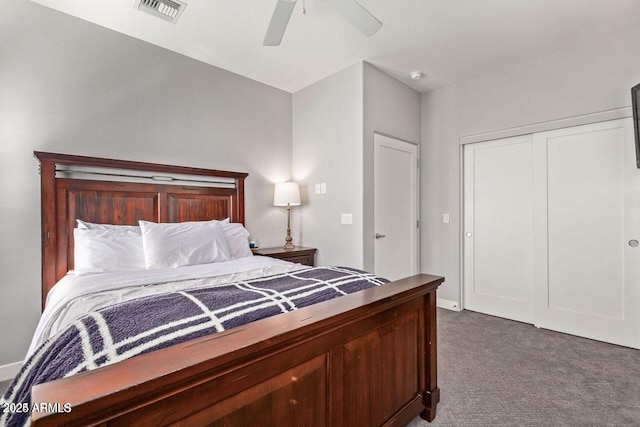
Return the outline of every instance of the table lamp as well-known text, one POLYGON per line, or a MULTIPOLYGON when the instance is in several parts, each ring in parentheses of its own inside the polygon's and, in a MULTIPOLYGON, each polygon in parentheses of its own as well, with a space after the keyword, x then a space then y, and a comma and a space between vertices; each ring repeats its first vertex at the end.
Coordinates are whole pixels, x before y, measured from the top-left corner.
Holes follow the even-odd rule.
POLYGON ((287 236, 286 234, 284 249, 291 249, 295 248, 292 241, 290 225, 291 221, 291 206, 296 206, 301 205, 299 188, 298 184, 293 182, 284 182, 275 184, 274 197, 274 206, 287 206, 287 215, 288 219, 287 226, 287 236))

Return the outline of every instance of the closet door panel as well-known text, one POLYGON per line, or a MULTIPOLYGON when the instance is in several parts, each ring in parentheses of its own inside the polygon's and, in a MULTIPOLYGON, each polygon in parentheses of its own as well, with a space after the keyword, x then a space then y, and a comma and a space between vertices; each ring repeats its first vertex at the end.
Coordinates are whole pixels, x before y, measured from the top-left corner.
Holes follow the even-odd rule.
POLYGON ((532 196, 531 169, 531 136, 523 136, 465 146, 465 231, 464 243, 465 283, 465 308, 476 311, 526 322, 532 322, 532 196))
POLYGON ((534 217, 537 223, 534 233, 535 284, 534 323, 540 327, 631 347, 640 348, 640 251, 627 243, 640 234, 640 171, 635 169, 632 126, 631 119, 626 119, 568 128, 534 135, 534 188, 534 217))
POLYGON ((624 245, 623 143, 622 128, 588 132, 548 139, 548 257, 549 261, 548 278, 549 308, 619 319, 624 318, 624 245), (601 286, 607 284, 605 293, 601 286))

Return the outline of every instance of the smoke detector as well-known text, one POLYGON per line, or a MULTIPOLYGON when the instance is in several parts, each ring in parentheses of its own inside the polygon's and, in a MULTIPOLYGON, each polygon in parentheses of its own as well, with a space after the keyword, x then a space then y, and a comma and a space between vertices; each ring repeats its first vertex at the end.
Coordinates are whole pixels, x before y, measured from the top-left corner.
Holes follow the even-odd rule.
POLYGON ((422 72, 418 71, 412 71, 409 75, 412 80, 417 81, 421 79, 423 75, 422 72))
POLYGON ((179 1, 173 0, 136 0, 133 6, 140 10, 167 21, 175 24, 187 5, 179 1))

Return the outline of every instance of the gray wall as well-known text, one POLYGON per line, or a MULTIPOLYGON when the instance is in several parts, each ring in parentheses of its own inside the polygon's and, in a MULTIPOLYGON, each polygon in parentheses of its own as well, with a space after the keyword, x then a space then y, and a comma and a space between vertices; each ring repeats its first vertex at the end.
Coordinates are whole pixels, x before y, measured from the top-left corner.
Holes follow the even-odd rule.
POLYGON ((319 265, 333 264, 363 268, 362 243, 362 198, 363 156, 362 151, 363 129, 363 78, 362 63, 358 63, 293 94, 293 179, 300 184, 303 201, 303 206, 293 208, 295 243, 319 248, 316 260, 319 265), (353 225, 341 225, 340 213, 353 213, 353 225), (323 182, 327 184, 327 194, 315 194, 314 184, 323 182))
POLYGON ((422 236, 422 271, 446 276, 446 281, 439 291, 439 298, 458 301, 460 285, 460 137, 549 121, 630 106, 630 87, 640 82, 640 27, 634 27, 584 44, 558 50, 543 56, 426 93, 422 97, 422 236), (451 224, 442 224, 442 213, 451 213, 451 224))
POLYGON ((0 208, 0 322, 3 338, 0 350, 0 367, 22 360, 40 313, 40 228, 39 179, 33 150, 47 151, 242 171, 250 173, 246 183, 246 223, 253 236, 259 238, 263 246, 279 245, 282 241, 286 222, 284 210, 272 207, 273 183, 291 178, 291 95, 287 93, 23 0, 3 0, 3 12, 0 16, 0 208))
POLYGON ((421 138, 421 97, 419 92, 365 62, 364 68, 364 126, 363 145, 364 165, 363 194, 364 212, 363 225, 364 262, 364 269, 368 271, 374 271, 374 131, 419 145, 421 138))
POLYGON ((347 265, 372 271, 374 266, 373 211, 373 136, 375 131, 419 144, 421 130, 420 93, 367 63, 358 63, 293 94, 293 178, 300 183, 304 199, 301 208, 294 208, 294 229, 300 244, 318 247, 317 263, 347 265), (354 213, 354 225, 340 225, 340 213, 354 213), (315 183, 327 182, 327 194, 315 194, 315 183))

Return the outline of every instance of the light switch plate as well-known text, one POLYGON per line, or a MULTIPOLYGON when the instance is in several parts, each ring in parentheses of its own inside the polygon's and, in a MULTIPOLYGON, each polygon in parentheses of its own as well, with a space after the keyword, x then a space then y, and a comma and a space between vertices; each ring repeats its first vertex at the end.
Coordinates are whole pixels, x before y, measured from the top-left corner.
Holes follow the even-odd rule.
POLYGON ((320 183, 316 183, 315 186, 315 194, 320 194, 321 192, 321 187, 320 183))
POLYGON ((443 223, 448 224, 450 221, 450 217, 448 213, 444 213, 446 214, 443 214, 443 223))
POLYGON ((326 182, 325 184, 324 182, 320 184, 321 189, 321 193, 324 194, 326 193, 326 182))
POLYGON ((345 213, 341 214, 341 224, 348 225, 354 224, 353 223, 353 214, 350 214, 345 213))

